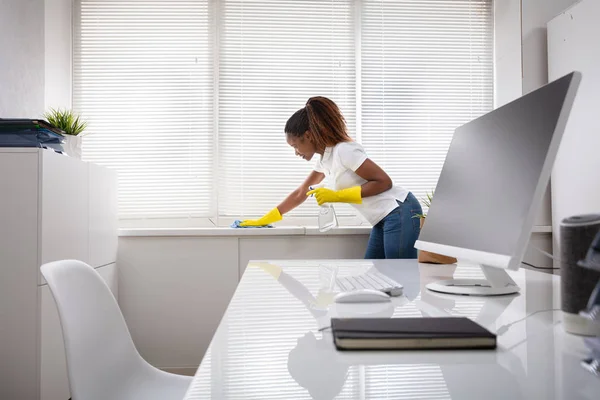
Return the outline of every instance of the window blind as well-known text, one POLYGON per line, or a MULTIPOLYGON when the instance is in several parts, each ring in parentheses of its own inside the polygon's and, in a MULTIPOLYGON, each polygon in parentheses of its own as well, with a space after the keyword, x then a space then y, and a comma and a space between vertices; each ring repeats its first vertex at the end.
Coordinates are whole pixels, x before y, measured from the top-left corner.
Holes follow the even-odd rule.
POLYGON ((362 0, 361 25, 361 78, 362 142, 370 156, 384 168, 396 183, 408 189, 421 198, 435 188, 455 128, 491 110, 493 106, 493 24, 491 0, 414 0, 408 1, 362 0))
POLYGON ((208 0, 80 0, 75 3, 74 37, 73 106, 89 121, 88 136, 83 138, 83 159, 114 168, 118 170, 119 214, 121 218, 207 217, 214 213, 213 168, 214 145, 213 112, 213 51, 208 0))
MULTIPOLYGON (((314 165, 296 157, 286 141, 283 129, 288 118, 312 96, 321 95, 335 100, 346 117, 351 136, 364 145, 369 156, 389 173, 396 183, 422 197, 435 187, 455 128, 493 108, 493 25, 491 0, 421 0, 401 1, 379 0, 79 0, 75 2, 74 35, 73 105, 90 123, 83 145, 83 159, 116 168, 119 174, 119 210, 120 218, 257 217, 276 205, 306 177, 314 165)), ((298 216, 316 216, 316 203, 310 200, 293 213, 298 216)), ((339 215, 353 215, 352 207, 335 207, 339 215)))
MULTIPOLYGON (((288 194, 304 181, 314 165, 294 156, 294 151, 286 142, 284 127, 287 120, 294 112, 303 107, 310 96, 327 96, 337 103, 346 117, 350 132, 355 132, 355 90, 356 86, 353 5, 351 0, 300 0, 294 1, 224 0, 220 2, 219 111, 219 144, 220 162, 219 213, 224 216, 250 216, 261 215, 275 206, 288 194)), ((317 216, 315 201, 308 201, 293 214, 317 216)))

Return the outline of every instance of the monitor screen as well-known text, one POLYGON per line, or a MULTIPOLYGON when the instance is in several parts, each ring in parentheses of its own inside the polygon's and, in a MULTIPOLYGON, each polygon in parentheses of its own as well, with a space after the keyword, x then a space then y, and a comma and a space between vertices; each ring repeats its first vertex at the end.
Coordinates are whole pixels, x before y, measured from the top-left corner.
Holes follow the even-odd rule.
MULTIPOLYGON (((549 180, 551 169, 581 75, 572 73, 460 127, 456 130, 447 155, 419 241, 512 257, 517 256, 522 257, 533 223, 549 180)), ((454 252, 453 256, 461 258, 454 252)))

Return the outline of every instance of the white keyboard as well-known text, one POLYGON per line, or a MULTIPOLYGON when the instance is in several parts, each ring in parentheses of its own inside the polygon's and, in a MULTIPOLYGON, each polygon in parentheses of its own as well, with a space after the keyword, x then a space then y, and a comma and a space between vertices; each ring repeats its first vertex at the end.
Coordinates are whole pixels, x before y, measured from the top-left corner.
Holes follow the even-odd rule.
POLYGON ((403 286, 385 275, 376 271, 373 271, 360 275, 338 278, 336 278, 336 285, 344 292, 349 292, 362 289, 375 289, 384 292, 393 297, 403 295, 403 286))

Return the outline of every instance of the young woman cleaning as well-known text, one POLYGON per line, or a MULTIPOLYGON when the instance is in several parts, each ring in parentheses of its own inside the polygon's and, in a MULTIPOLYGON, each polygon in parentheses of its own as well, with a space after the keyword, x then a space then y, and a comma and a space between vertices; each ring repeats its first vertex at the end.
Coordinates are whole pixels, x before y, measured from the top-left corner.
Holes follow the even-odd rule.
POLYGON ((304 107, 293 114, 286 123, 285 130, 288 144, 294 148, 296 155, 310 162, 315 155, 319 155, 313 170, 302 184, 285 199, 282 203, 258 220, 244 220, 240 226, 264 226, 281 220, 282 216, 303 203, 313 193, 319 204, 340 202, 352 204, 373 226, 365 256, 366 259, 378 259, 417 258, 417 251, 414 246, 419 234, 419 219, 413 217, 422 212, 421 206, 413 194, 401 187, 395 185, 385 171, 369 158, 361 145, 353 141, 348 134, 345 120, 336 104, 327 97, 314 97, 309 99, 304 107), (309 186, 319 184, 327 175, 335 189, 321 188, 310 191, 309 186))

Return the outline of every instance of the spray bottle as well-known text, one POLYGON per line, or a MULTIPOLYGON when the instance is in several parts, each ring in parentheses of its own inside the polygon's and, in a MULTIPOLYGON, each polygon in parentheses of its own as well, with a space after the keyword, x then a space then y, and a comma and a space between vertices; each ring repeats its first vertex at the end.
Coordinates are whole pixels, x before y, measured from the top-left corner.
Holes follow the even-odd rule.
MULTIPOLYGON (((319 225, 319 231, 324 232, 328 231, 338 226, 338 222, 335 211, 333 205, 329 203, 325 203, 319 207, 318 221, 319 225)), ((325 184, 318 184, 320 185, 309 186, 309 189, 312 190, 325 187, 325 184)))

